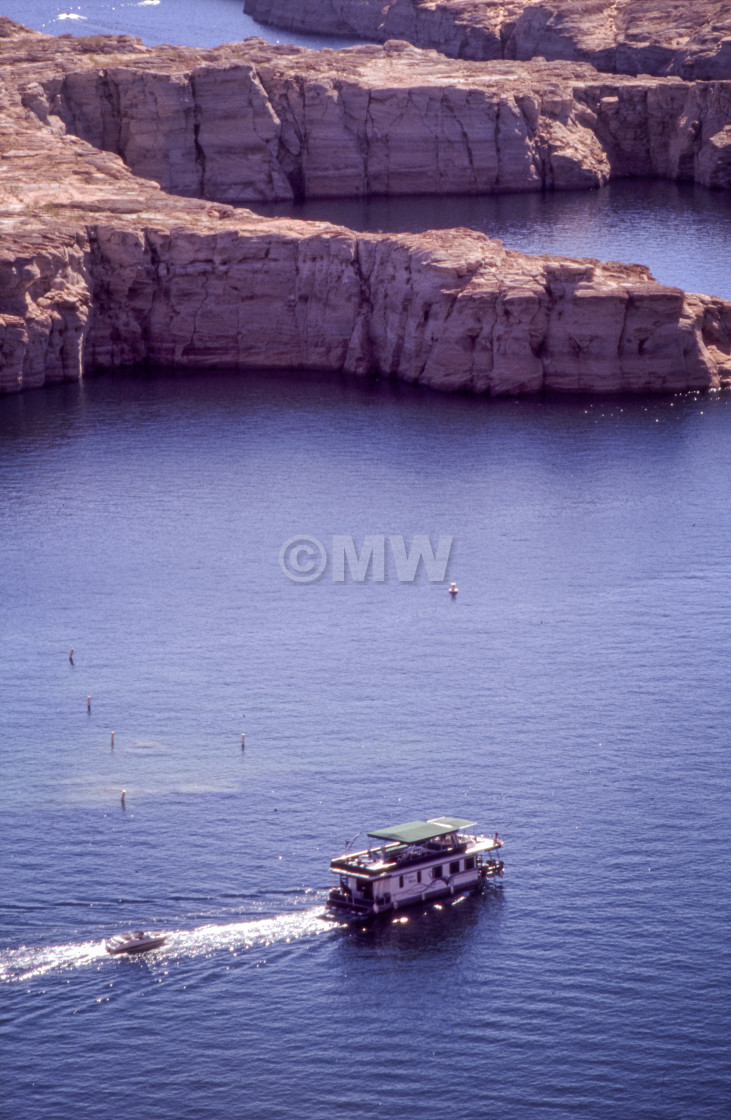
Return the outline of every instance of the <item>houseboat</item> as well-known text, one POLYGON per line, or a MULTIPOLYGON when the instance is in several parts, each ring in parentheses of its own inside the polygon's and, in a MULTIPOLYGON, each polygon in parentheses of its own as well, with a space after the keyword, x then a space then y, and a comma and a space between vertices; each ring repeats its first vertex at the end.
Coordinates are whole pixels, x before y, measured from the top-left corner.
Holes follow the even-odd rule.
POLYGON ((503 874, 503 860, 497 857, 503 843, 496 832, 493 837, 483 837, 468 832, 476 822, 452 817, 439 817, 424 821, 418 820, 369 832, 368 837, 375 842, 365 850, 345 853, 331 861, 330 868, 338 883, 329 893, 327 907, 332 915, 348 919, 362 919, 436 899, 442 896, 470 892, 487 883, 497 884, 503 874))

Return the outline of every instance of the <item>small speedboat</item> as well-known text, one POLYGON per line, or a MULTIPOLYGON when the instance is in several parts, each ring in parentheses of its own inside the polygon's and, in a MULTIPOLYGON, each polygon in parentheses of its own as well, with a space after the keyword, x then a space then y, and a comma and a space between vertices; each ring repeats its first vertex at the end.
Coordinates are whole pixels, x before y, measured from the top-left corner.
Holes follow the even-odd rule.
POLYGON ((167 934, 162 931, 133 931, 116 935, 106 940, 105 945, 106 951, 112 955, 141 953, 149 951, 159 947, 167 940, 167 934))

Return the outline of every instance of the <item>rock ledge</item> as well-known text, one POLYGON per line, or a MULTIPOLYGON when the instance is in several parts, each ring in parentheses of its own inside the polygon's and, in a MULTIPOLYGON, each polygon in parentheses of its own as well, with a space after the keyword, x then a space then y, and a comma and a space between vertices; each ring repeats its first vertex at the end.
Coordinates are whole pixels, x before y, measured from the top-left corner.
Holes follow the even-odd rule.
POLYGON ((540 56, 552 60, 584 61, 611 73, 675 75, 688 79, 731 78, 731 7, 727 0, 616 0, 611 5, 602 0, 306 0, 245 0, 244 11, 258 21, 292 31, 315 32, 383 42, 389 39, 404 39, 419 47, 434 48, 451 57, 478 60, 511 59, 524 60, 540 56))
MULTIPOLYGON (((132 169, 107 147, 104 118, 90 114, 85 127, 98 130, 97 146, 68 131, 53 99, 68 75, 94 76, 131 67, 131 56, 144 60, 142 84, 166 69, 158 56, 131 40, 99 38, 85 44, 94 66, 78 68, 79 45, 24 31, 0 22, 0 159, 0 391, 9 392, 139 363, 208 368, 333 370, 366 377, 390 377, 443 390, 490 394, 533 393, 549 389, 587 392, 715 389, 731 382, 731 302, 659 285, 642 266, 520 254, 467 229, 415 235, 366 235, 328 224, 269 219, 221 203, 174 195, 132 169)), ((197 56, 180 53, 176 89, 197 73, 197 56)), ((125 135, 126 150, 150 151, 150 139, 135 125, 125 135)), ((235 163, 209 179, 223 195, 238 171, 235 163)), ((172 134, 166 158, 172 176, 183 136, 172 134)), ((229 61, 205 80, 228 81, 229 61)), ((68 86, 64 94, 67 111, 96 102, 74 102, 68 86)), ((204 126, 215 134, 215 115, 204 126)))

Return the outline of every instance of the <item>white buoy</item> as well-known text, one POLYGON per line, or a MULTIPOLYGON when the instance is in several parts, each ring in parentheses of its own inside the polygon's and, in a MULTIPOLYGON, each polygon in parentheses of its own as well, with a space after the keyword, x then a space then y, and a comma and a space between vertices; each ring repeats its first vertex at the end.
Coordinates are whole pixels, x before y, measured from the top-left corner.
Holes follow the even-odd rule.
POLYGON ((111 739, 110 746, 112 750, 114 747, 115 732, 111 730, 111 739))
POLYGON ((449 594, 453 597, 458 594, 458 589, 456 583, 452 582, 449 587, 449 594))

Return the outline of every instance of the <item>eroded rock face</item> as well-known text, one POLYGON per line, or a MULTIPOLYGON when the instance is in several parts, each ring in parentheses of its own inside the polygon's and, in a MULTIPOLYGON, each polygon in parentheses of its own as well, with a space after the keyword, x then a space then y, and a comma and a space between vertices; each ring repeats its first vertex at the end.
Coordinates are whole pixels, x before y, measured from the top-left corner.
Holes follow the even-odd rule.
POLYGON ((381 42, 402 38, 420 47, 437 49, 450 57, 479 60, 511 59, 524 60, 539 56, 552 60, 584 61, 611 73, 674 75, 689 79, 731 78, 731 8, 727 0, 599 0, 307 0, 245 0, 244 11, 256 20, 289 30, 357 37, 381 42))
POLYGON ((716 387, 731 379, 731 304, 656 284, 644 268, 550 257, 530 258, 467 230, 408 236, 360 235, 339 227, 211 213, 204 208, 187 212, 185 225, 112 215, 87 220, 83 232, 61 228, 50 248, 48 231, 38 230, 26 236, 14 260, 6 248, 0 278, 17 302, 0 320, 4 391, 82 376, 83 369, 111 369, 142 362, 188 368, 301 368, 396 378, 445 390, 502 395, 539 392, 545 389, 584 391, 664 391, 716 387))
MULTIPOLYGON (((642 266, 524 255, 466 229, 413 235, 359 234, 333 225, 261 218, 248 211, 169 194, 150 178, 135 176, 119 157, 68 132, 48 95, 48 83, 59 80, 58 72, 48 73, 54 40, 16 32, 18 62, 0 80, 0 232, 0 390, 10 391, 142 362, 198 368, 301 368, 395 378, 444 390, 512 394, 552 389, 586 391, 660 391, 719 387, 731 381, 731 303, 658 285, 642 266)), ((121 59, 103 39, 98 48, 107 65, 95 70, 121 69, 121 59)), ((100 144, 110 124, 87 118, 100 144)), ((144 137, 138 141, 145 160, 154 147, 144 137)), ((74 60, 60 71, 78 74, 74 60)))
POLYGON ((470 193, 592 188, 620 176, 655 176, 696 181, 714 187, 731 187, 731 82, 684 82, 679 79, 605 77, 583 63, 462 63, 397 42, 330 53, 269 46, 257 40, 208 51, 126 49, 100 57, 77 39, 47 66, 13 67, 23 102, 46 126, 75 133, 96 147, 118 153, 137 176, 149 177, 174 194, 231 202, 377 194, 470 193))
POLYGON ((71 229, 59 235, 42 229, 31 240, 9 238, 6 225, 0 249, 0 393, 36 387, 57 381, 78 379, 83 365, 83 354, 91 304, 85 237, 71 229))
POLYGON ((704 316, 721 314, 721 306, 654 283, 645 269, 548 258, 530 259, 469 231, 451 231, 419 236, 357 235, 343 228, 251 219, 243 229, 226 221, 214 230, 136 229, 97 224, 91 233, 95 307, 88 343, 88 358, 101 369, 146 360, 168 365, 322 369, 394 377, 439 388, 504 394, 556 389, 671 389, 709 384, 704 338, 704 316))
POLYGON ((135 174, 157 181, 163 188, 177 194, 236 202, 293 197, 278 160, 281 125, 252 67, 246 63, 201 67, 192 59, 194 70, 180 73, 180 62, 162 73, 130 64, 80 69, 23 89, 24 102, 44 120, 54 119, 96 147, 120 154, 135 174))

